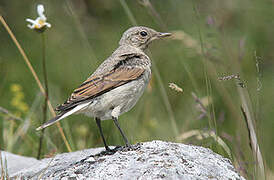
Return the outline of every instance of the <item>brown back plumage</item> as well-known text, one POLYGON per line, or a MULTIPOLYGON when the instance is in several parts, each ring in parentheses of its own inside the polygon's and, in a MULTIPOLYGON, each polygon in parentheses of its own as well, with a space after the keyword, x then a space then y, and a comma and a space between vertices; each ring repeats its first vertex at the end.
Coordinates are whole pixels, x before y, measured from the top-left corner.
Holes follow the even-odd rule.
POLYGON ((129 82, 137 79, 144 73, 145 69, 130 65, 135 62, 144 55, 130 54, 120 56, 124 59, 114 66, 112 70, 107 73, 103 75, 94 75, 90 77, 85 81, 76 89, 73 92, 66 102, 58 106, 55 110, 61 113, 62 112, 67 111, 73 108, 79 104, 83 103, 87 100, 89 100, 101 95, 111 90, 129 82))

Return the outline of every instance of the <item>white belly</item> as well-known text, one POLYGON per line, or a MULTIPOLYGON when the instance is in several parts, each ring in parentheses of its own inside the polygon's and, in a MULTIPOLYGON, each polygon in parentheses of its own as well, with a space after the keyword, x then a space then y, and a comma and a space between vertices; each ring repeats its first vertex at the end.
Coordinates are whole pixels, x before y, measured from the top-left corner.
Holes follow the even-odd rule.
POLYGON ((139 79, 138 79, 116 88, 98 97, 93 99, 93 100, 88 107, 81 111, 84 113, 88 116, 93 117, 97 117, 101 119, 102 120, 111 119, 112 117, 112 112, 114 108, 119 107, 120 111, 118 115, 118 116, 130 110, 137 102, 143 93, 145 89, 146 88, 150 78, 150 71, 148 71, 139 79))

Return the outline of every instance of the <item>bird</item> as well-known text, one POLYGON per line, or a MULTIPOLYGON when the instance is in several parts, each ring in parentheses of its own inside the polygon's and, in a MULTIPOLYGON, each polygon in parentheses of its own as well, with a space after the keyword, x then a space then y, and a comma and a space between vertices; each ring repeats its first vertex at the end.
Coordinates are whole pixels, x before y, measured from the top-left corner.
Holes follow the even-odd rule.
POLYGON ((168 33, 159 32, 151 28, 140 26, 134 26, 125 31, 120 39, 118 48, 96 69, 92 75, 77 88, 73 92, 69 98, 62 104, 55 108, 57 115, 47 122, 38 127, 37 130, 43 129, 73 114, 77 114, 81 113, 94 118, 99 129, 99 132, 105 147, 105 151, 111 151, 103 134, 101 123, 102 120, 112 120, 118 129, 127 147, 130 147, 130 144, 119 124, 118 121, 119 116, 133 108, 143 93, 147 86, 151 77, 151 60, 144 52, 152 41, 172 35, 168 33))

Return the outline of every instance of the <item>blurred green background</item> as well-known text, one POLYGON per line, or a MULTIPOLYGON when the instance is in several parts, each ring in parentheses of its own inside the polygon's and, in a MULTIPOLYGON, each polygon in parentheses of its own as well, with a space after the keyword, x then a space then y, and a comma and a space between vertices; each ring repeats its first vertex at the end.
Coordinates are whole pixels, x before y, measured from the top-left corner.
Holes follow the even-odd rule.
MULTIPOLYGON (((240 107, 247 102, 253 122, 268 178, 273 177, 274 161, 273 150, 274 110, 272 101, 274 96, 274 37, 274 1, 268 0, 239 1, 199 0, 123 0, 33 1, 0 0, 0 12, 21 45, 42 82, 42 35, 28 28, 26 18, 36 19, 37 15, 36 8, 40 2, 45 6, 45 13, 52 27, 44 32, 46 39, 46 62, 48 70, 49 98, 54 107, 63 102, 98 66, 105 59, 117 48, 120 37, 125 30, 135 24, 147 26, 163 32, 173 32, 173 37, 152 43, 148 53, 153 62, 153 75, 149 86, 140 100, 132 110, 120 117, 120 123, 131 143, 161 139, 162 140, 195 144, 210 148, 216 152, 230 158, 241 174, 249 178, 256 178, 258 166, 250 144, 249 132, 240 107), (240 79, 218 80, 222 76, 240 75, 240 79), (168 87, 173 82, 183 89, 183 92, 178 92, 168 87), (223 140, 225 146, 214 138, 209 138, 210 134, 215 134, 223 140)), ((37 157, 40 133, 34 130, 42 123, 43 96, 17 48, 2 24, 0 24, 0 107, 4 108, 14 115, 20 117, 22 121, 12 119, 5 113, 0 113, 0 149, 18 154, 37 157)), ((60 122, 73 151, 87 148, 102 147, 102 143, 94 120, 83 115, 73 115, 60 122)), ((43 143, 42 156, 68 151, 55 125, 46 129, 43 143)), ((124 142, 112 121, 102 121, 103 130, 109 144, 120 145, 124 142)))

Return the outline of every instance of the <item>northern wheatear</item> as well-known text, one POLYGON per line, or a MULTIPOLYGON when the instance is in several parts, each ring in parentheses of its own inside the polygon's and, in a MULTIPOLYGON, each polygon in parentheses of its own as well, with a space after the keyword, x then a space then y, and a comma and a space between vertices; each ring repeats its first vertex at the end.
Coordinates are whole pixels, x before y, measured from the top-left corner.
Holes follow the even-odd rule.
POLYGON ((109 151, 110 149, 107 144, 102 131, 101 124, 101 120, 112 119, 119 130, 127 146, 130 145, 118 122, 118 117, 122 114, 128 111, 135 105, 147 86, 151 76, 151 62, 148 56, 144 52, 144 51, 152 41, 163 37, 170 36, 170 33, 162 33, 146 27, 139 26, 130 28, 126 31, 124 33, 119 43, 119 47, 114 51, 112 55, 103 62, 91 76, 76 89, 73 92, 66 102, 56 108, 58 115, 41 126, 36 129, 39 130, 45 128, 66 117, 76 113, 83 113, 88 116, 95 118, 98 127, 106 150, 109 151))

